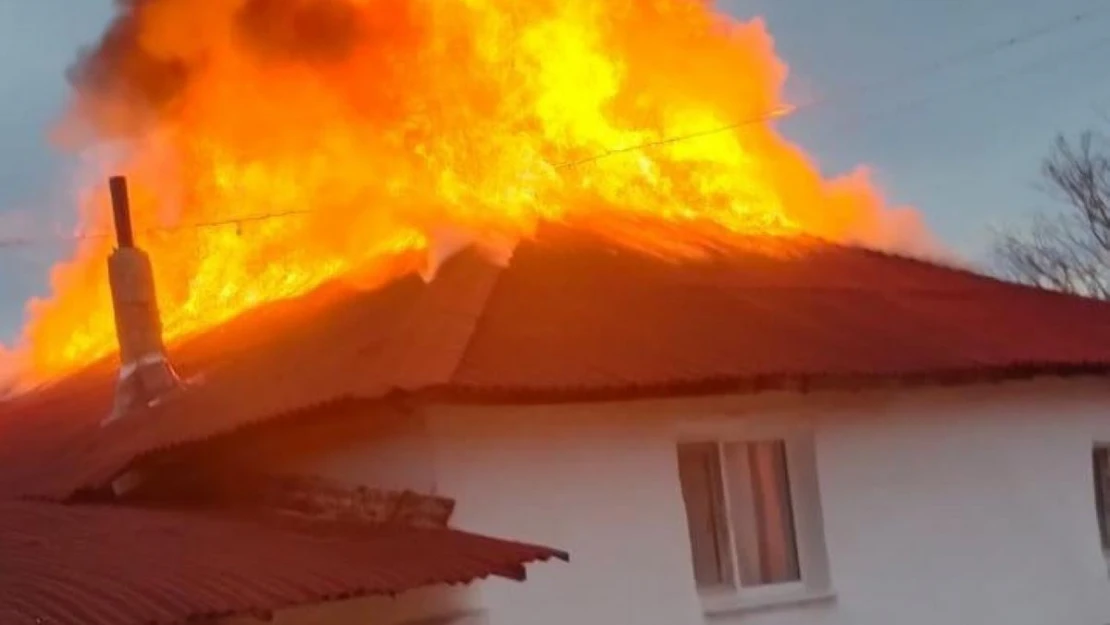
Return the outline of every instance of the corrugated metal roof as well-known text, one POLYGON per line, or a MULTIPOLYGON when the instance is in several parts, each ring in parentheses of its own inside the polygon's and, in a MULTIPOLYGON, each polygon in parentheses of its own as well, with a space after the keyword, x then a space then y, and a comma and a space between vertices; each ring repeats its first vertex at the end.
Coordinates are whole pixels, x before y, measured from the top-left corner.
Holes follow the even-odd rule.
POLYGON ((1110 304, 1009 284, 960 270, 864 250, 828 245, 809 245, 774 256, 739 252, 696 263, 674 263, 578 241, 524 247, 515 256, 512 268, 503 273, 451 384, 454 390, 472 389, 478 397, 561 398, 578 399, 627 392, 667 393, 686 385, 718 384, 743 388, 777 378, 824 379, 894 378, 965 373, 986 378, 1040 369, 1047 372, 1110 366, 1110 304))
POLYGON ((810 242, 775 247, 772 255, 756 249, 721 252, 699 260, 670 261, 565 231, 549 230, 518 247, 508 268, 500 269, 469 253, 453 259, 428 286, 413 276, 371 293, 329 290, 261 310, 171 350, 177 368, 187 376, 204 375, 198 385, 166 405, 100 429, 96 424, 110 406, 110 366, 0 407, 0 492, 63 499, 79 488, 102 484, 143 453, 223 434, 242 426, 352 398, 375 399, 397 390, 425 393, 440 400, 496 402, 581 400, 681 393, 750 391, 785 385, 852 385, 894 380, 929 381, 997 379, 1035 374, 1106 373, 1110 366, 1110 304, 1007 284, 964 271, 863 250, 810 242))
POLYGON ((397 388, 418 388, 441 385, 452 375, 475 322, 481 308, 499 270, 473 256, 465 256, 444 269, 430 286, 414 276, 373 292, 354 292, 337 287, 263 309, 172 349, 174 365, 193 385, 164 407, 101 427, 99 422, 110 412, 116 367, 105 362, 49 388, 0 405, 0 498, 13 495, 63 500, 80 488, 104 484, 135 457, 147 452, 228 432, 261 420, 354 397, 379 397, 397 388))
POLYGON ((495 574, 522 580, 525 563, 567 555, 550 549, 484 537, 453 530, 296 524, 230 519, 191 513, 19 502, 0 502, 0 624, 15 625, 167 625, 231 615, 266 615, 277 609, 353 597, 394 594, 428 585, 468 582, 495 574))

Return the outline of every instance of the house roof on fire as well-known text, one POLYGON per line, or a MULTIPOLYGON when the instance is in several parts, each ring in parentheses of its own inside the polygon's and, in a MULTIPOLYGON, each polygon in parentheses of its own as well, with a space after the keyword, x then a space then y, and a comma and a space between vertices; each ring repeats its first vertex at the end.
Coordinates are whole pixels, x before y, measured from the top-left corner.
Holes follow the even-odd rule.
POLYGON ((372 401, 399 395, 439 402, 538 403, 757 391, 772 389, 859 388, 870 385, 959 383, 1050 375, 1110 373, 1110 304, 1006 283, 953 268, 866 250, 814 242, 767 251, 744 248, 678 261, 619 247, 601 238, 550 227, 517 248, 506 268, 467 251, 452 258, 428 284, 415 275, 368 292, 333 285, 303 298, 266 307, 171 349, 171 360, 193 384, 156 408, 102 427, 113 394, 114 366, 106 362, 45 389, 0 405, 0 494, 64 500, 85 489, 100 487, 152 452, 201 441, 279 417, 289 418, 346 402, 372 401))
POLYGON ((1110 305, 1010 284, 920 261, 812 241, 736 248, 682 261, 646 254, 584 234, 549 228, 517 248, 506 267, 469 250, 450 259, 429 283, 414 275, 367 292, 332 284, 300 299, 268 306, 171 348, 170 358, 189 384, 157 405, 102 426, 112 404, 117 366, 105 361, 48 387, 0 403, 0 546, 8 565, 0 575, 0 619, 5 623, 179 623, 222 614, 265 614, 287 606, 355 596, 394 593, 429 584, 467 581, 491 574, 521 577, 524 563, 567 555, 551 549, 470 535, 443 527, 426 529, 375 523, 337 534, 334 524, 275 525, 272 516, 240 518, 226 510, 156 509, 131 505, 73 505, 95 499, 136 464, 151 471, 166 454, 216 442, 234 444, 233 431, 249 437, 263 422, 276 426, 323 410, 337 416, 400 396, 409 401, 508 403, 578 401, 809 388, 854 388, 893 383, 935 384, 1110 372, 1110 305), (180 567, 156 566, 168 558, 180 567))

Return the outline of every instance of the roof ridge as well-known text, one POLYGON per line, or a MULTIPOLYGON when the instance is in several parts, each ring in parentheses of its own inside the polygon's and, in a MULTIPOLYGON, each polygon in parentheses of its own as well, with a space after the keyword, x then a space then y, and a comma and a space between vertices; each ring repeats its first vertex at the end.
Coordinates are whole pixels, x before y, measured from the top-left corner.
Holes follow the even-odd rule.
POLYGON ((455 381, 462 366, 471 352, 478 331, 488 318, 488 311, 491 301, 502 286, 504 274, 509 270, 511 261, 504 266, 498 266, 494 263, 486 261, 489 266, 494 269, 493 273, 479 307, 470 326, 470 330, 459 349, 458 354, 450 374, 443 384, 450 385, 455 381))
POLYGON ((447 385, 452 381, 471 343, 477 323, 483 316, 491 294, 504 269, 483 257, 475 247, 469 247, 466 251, 447 262, 427 285, 410 310, 410 315, 400 330, 391 336, 379 359, 379 373, 366 378, 377 396, 384 378, 389 390, 406 392, 447 385))

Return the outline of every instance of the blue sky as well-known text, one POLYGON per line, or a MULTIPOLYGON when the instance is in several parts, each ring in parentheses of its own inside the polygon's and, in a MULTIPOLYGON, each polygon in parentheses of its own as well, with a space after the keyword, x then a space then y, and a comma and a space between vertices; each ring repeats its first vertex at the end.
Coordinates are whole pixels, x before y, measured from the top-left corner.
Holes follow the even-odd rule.
MULTIPOLYGON (((816 157, 824 170, 832 174, 868 162, 892 200, 917 206, 942 241, 971 259, 982 258, 988 245, 991 226, 1020 223, 1047 202, 1035 188, 1039 163, 1056 132, 1075 133, 1110 116, 1110 81, 1105 80, 1105 59, 1110 51, 1110 11, 1032 42, 879 90, 853 90, 953 55, 1052 23, 1100 4, 1096 0, 747 0, 721 0, 720 5, 741 16, 765 15, 782 57, 790 64, 792 75, 788 90, 795 102, 830 95, 829 103, 800 112, 783 124, 784 131, 816 157)), ((65 161, 49 147, 45 136, 65 97, 64 71, 80 46, 94 41, 111 16, 110 0, 0 0, 0 237, 30 231, 47 232, 73 215, 65 161)), ((50 263, 65 250, 39 246, 31 248, 0 248, 0 340, 14 336, 20 324, 24 300, 43 290, 50 263)))

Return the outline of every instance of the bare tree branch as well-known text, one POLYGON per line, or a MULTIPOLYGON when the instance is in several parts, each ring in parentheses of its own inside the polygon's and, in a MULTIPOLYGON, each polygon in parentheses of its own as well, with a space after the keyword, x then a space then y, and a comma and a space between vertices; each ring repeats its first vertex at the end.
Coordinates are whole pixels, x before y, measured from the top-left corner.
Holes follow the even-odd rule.
POLYGON ((1043 163, 1042 170, 1045 192, 1061 202, 1060 212, 1040 214, 1026 230, 1005 232, 996 234, 993 255, 999 273, 1005 278, 1034 286, 1103 299, 1110 299, 1110 144, 1100 135, 1088 130, 1072 143, 1062 136, 1056 139, 1053 150, 1043 163))

